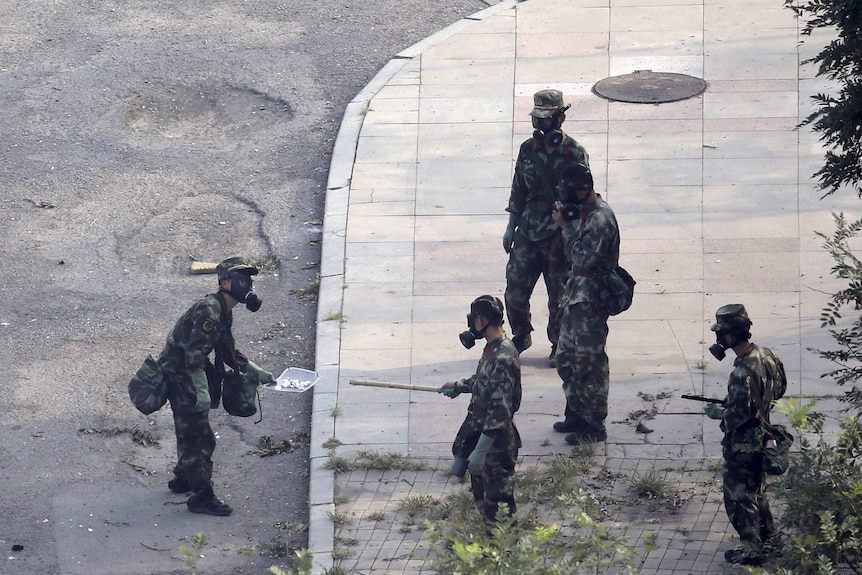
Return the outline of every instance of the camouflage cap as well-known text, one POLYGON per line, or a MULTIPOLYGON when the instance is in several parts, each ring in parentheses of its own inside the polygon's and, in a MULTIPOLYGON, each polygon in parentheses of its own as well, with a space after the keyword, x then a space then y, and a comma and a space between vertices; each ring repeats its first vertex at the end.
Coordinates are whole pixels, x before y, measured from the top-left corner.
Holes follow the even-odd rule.
POLYGON ((218 264, 216 269, 219 280, 226 279, 231 272, 238 271, 251 275, 256 275, 259 270, 255 267, 247 264, 243 257, 232 257, 224 260, 218 264))
POLYGON ((534 107, 529 115, 538 118, 549 118, 558 110, 563 108, 563 95, 561 91, 554 89, 547 89, 539 91, 534 94, 534 107))
POLYGON ((740 327, 748 328, 753 325, 743 304, 729 304, 721 307, 715 312, 716 323, 711 326, 712 332, 724 331, 740 327))

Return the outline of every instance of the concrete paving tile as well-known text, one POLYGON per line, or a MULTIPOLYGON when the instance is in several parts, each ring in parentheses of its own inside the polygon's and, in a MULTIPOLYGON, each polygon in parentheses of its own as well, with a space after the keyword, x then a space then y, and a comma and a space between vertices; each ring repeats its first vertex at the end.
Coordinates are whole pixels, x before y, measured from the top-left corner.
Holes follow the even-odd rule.
POLYGON ((608 135, 607 143, 608 149, 608 159, 615 160, 696 159, 700 160, 703 154, 703 136, 698 132, 686 127, 685 122, 679 123, 677 131, 671 134, 666 131, 655 132, 656 124, 671 124, 666 121, 655 121, 651 122, 627 122, 623 131, 615 132, 608 135))
POLYGON ((342 337, 342 350, 379 349, 409 349, 412 342, 413 324, 407 323, 363 323, 351 322, 350 330, 344 330, 342 337))
POLYGON ((699 55, 675 55, 661 56, 646 51, 642 54, 638 55, 611 56, 609 64, 609 77, 631 74, 638 70, 650 70, 656 72, 665 72, 683 74, 699 78, 704 77, 703 57, 699 55))
POLYGON ((710 214, 709 218, 704 215, 704 237, 764 238, 764 241, 783 236, 790 243, 796 244, 798 235, 797 225, 798 221, 796 214, 788 212, 788 213, 772 214, 764 213, 757 216, 757 227, 752 227, 752 222, 756 216, 736 213, 729 213, 710 214))
MULTIPOLYGON (((416 164, 411 162, 405 163, 387 162, 385 163, 363 164, 354 165, 351 183, 352 189, 372 191, 376 194, 383 190, 393 189, 401 193, 410 193, 409 198, 415 193, 417 170, 416 164)), ((363 194, 360 201, 370 201, 367 197, 363 194)), ((351 201, 356 201, 351 195, 351 201)))
POLYGON ((436 190, 446 186, 455 189, 472 189, 480 187, 489 188, 507 188, 511 186, 511 160, 494 157, 488 158, 430 158, 420 163, 417 168, 417 189, 422 190, 423 186, 434 186, 436 190), (457 174, 457 178, 452 177, 457 174))
POLYGON ((422 55, 423 60, 434 59, 442 60, 455 59, 479 60, 486 59, 515 58, 515 41, 514 26, 509 26, 513 28, 507 32, 497 30, 492 33, 488 33, 478 30, 474 33, 463 33, 448 39, 426 49, 422 55))
MULTIPOLYGON (((493 277, 499 275, 501 270, 505 269, 507 259, 501 245, 489 252, 487 242, 426 241, 417 245, 415 260, 415 279, 419 281, 466 281, 475 276, 493 277), (452 265, 457 262, 470 262, 469 265, 452 265)), ((468 300, 462 307, 470 305, 468 300)), ((504 229, 504 222, 500 222, 504 229)), ((502 237, 502 230, 498 233, 502 237)), ((425 219, 431 221, 431 217, 425 219)))
MULTIPOLYGON (((373 99, 377 100, 382 99, 418 99, 420 94, 420 86, 418 82, 407 85, 398 85, 388 84, 382 87, 379 91, 375 93, 373 99)), ((363 129, 362 136, 371 136, 375 135, 373 131, 367 132, 363 129)))
POLYGON ((442 241, 465 242, 480 240, 489 240, 500 236, 500 230, 505 228, 506 215, 495 216, 473 215, 465 216, 424 216, 415 218, 415 242, 438 242, 442 241))
POLYGON ((505 287, 505 279, 501 277, 498 281, 475 281, 468 285, 458 282, 416 282, 415 287, 415 294, 421 296, 444 295, 463 297, 471 301, 477 297, 476 294, 502 294, 505 287))
POLYGON ((772 252, 755 261, 734 260, 734 253, 716 254, 716 261, 704 263, 704 290, 710 292, 723 292, 742 289, 754 292, 777 292, 798 290, 799 278, 798 258, 795 254, 772 252))
POLYGON ((454 84, 469 85, 495 83, 500 78, 508 78, 513 77, 514 69, 514 61, 506 58, 490 59, 423 59, 421 66, 421 79, 423 85, 450 85, 454 84))
POLYGON ((705 76, 711 79, 728 80, 740 80, 769 79, 784 80, 796 78, 798 73, 798 57, 795 51, 789 51, 785 53, 766 53, 752 56, 751 50, 757 50, 756 46, 746 47, 740 47, 739 53, 734 54, 725 51, 720 54, 712 55, 707 54, 704 58, 703 69, 705 76))
POLYGON ((460 96, 444 98, 430 98, 426 97, 421 100, 419 111, 419 118, 422 123, 437 124, 467 123, 474 124, 500 122, 504 123, 510 121, 512 117, 512 105, 511 98, 502 97, 498 94, 493 98, 475 93, 470 96, 460 96))
MULTIPOLYGON (((704 213, 710 216, 715 216, 717 212, 726 212, 744 214, 767 214, 774 213, 778 218, 789 213, 797 214, 798 195, 792 186, 781 184, 741 184, 731 185, 703 186, 703 207, 704 213), (727 200, 733 197, 733 201, 727 200)), ((794 238, 798 238, 799 228, 795 222, 792 230, 794 238)), ((747 232, 755 232, 760 237, 767 237, 758 230, 747 230, 747 232)), ((799 250, 799 244, 798 239, 794 243, 792 249, 799 250)), ((787 236, 787 233, 779 233, 777 237, 787 236)))
MULTIPOLYGON (((371 201, 360 203, 353 203, 350 207, 350 215, 356 218, 361 218, 381 216, 413 216, 416 212, 416 202, 412 199, 405 201, 371 201)), ((369 197, 378 195, 372 190, 368 194, 369 197)))
POLYGON ((703 182, 706 186, 723 185, 749 185, 753 184, 772 185, 781 184, 792 185, 796 184, 796 158, 785 157, 769 158, 771 169, 767 171, 762 170, 763 158, 738 158, 714 159, 704 158, 703 163, 703 182))
MULTIPOLYGON (((645 240, 666 240, 670 242, 668 247, 672 248, 680 242, 697 240, 703 237, 701 215, 693 213, 628 213, 618 216, 621 232, 621 250, 631 244, 645 240)), ((683 266, 680 272, 687 277, 697 273, 690 269, 698 266, 683 266)), ((672 258, 677 254, 660 252, 660 258, 672 258)), ((693 256, 695 252, 680 254, 684 256, 693 256)))
POLYGON ((694 29, 699 30, 704 19, 704 8, 699 5, 641 5, 635 6, 616 5, 610 14, 610 32, 623 31, 674 31, 694 29))
MULTIPOLYGON (((454 381, 474 373, 477 361, 476 357, 465 358, 462 354, 463 350, 459 344, 450 344, 447 350, 438 348, 439 354, 453 358, 448 361, 424 362, 417 360, 413 362, 410 373, 411 381, 418 385, 427 385, 438 386, 447 381, 454 381)), ((434 395, 425 393, 418 396, 414 401, 423 402, 431 402, 434 395)))
POLYGON ((461 189, 446 188, 441 190, 439 186, 423 186, 417 193, 415 211, 418 216, 432 215, 461 214, 499 215, 507 203, 510 188, 475 188, 468 193, 461 189))
POLYGON ((757 79, 718 79, 710 78, 709 83, 708 90, 713 93, 735 93, 758 92, 791 92, 797 89, 799 81, 794 79, 771 79, 767 80, 757 79))
POLYGON ((699 157, 692 158, 626 160, 608 160, 608 189, 612 191, 628 185, 642 187, 660 188, 666 186, 700 186, 704 180, 702 161, 699 157))
POLYGON ((706 133, 702 134, 703 142, 703 158, 745 158, 798 157, 798 135, 792 131, 761 132, 740 132, 706 133))
MULTIPOLYGON (((824 239, 816 233, 824 234, 831 238, 836 228, 832 214, 822 212, 800 212, 799 218, 800 222, 800 249, 808 251, 823 251, 824 239)), ((862 214, 857 211, 842 211, 845 218, 848 223, 856 221, 862 214)), ((859 238, 856 238, 850 245, 854 248, 858 244, 859 238)))
MULTIPOLYGON (((794 91, 781 92, 714 93, 706 92, 703 96, 703 119, 740 118, 789 118, 797 116, 798 104, 798 94, 794 91)), ((705 130, 714 131, 720 131, 706 126, 705 130)))
POLYGON ((683 55, 695 56, 703 54, 703 31, 688 27, 677 30, 617 30, 610 34, 609 53, 624 57, 647 53, 654 56, 683 55))
MULTIPOLYGON (((417 137, 419 133, 419 124, 413 124, 393 123, 391 124, 376 123, 363 127, 361 136, 357 142, 357 146, 369 148, 379 146, 381 151, 388 150, 388 140, 394 139, 402 146, 415 146, 417 137)), ((382 159, 373 158, 356 161, 360 163, 378 162, 383 163, 397 163, 402 162, 394 156, 390 158, 388 156, 382 159)), ((407 163, 415 163, 416 159, 411 157, 407 163)))
POLYGON ((581 7, 573 3, 558 3, 553 10, 547 10, 545 6, 523 3, 517 8, 518 21, 516 30, 519 36, 524 34, 557 33, 563 33, 592 32, 596 30, 607 30, 610 16, 610 9, 606 6, 581 7), (571 18, 570 13, 577 12, 577 17, 571 18))
POLYGON ((740 118, 704 118, 704 130, 709 132, 732 131, 744 131, 793 130, 798 123, 797 117, 784 117, 766 118, 762 117, 740 118))
POLYGON ((582 54, 607 54, 609 39, 609 32, 588 32, 522 33, 517 35, 517 43, 516 47, 518 58, 535 58, 565 56, 576 52, 582 54))
MULTIPOLYGON (((395 373, 399 370, 409 369, 410 349, 395 349, 377 350, 345 350, 342 354, 342 368, 341 373, 342 377, 349 376, 342 380, 346 383, 346 379, 378 379, 366 376, 370 372, 381 372, 381 375, 388 373, 395 373), (403 366, 395 370, 391 369, 392 365, 403 366)), ((350 392, 341 385, 338 393, 350 392)))
POLYGON ((373 242, 384 242, 391 243, 412 241, 414 237, 414 223, 412 219, 393 216, 376 216, 359 219, 353 224, 349 226, 347 237, 348 243, 373 242))
POLYGON ((412 318, 411 284, 405 282, 401 281, 367 282, 355 283, 344 289, 342 313, 342 317, 345 321, 344 329, 349 331, 351 322, 409 322, 412 318))
MULTIPOLYGON (((469 123, 438 123, 420 126, 418 133, 418 139, 419 159, 423 161, 429 158, 469 156, 473 157, 484 156, 506 156, 507 160, 511 150, 507 143, 507 139, 511 132, 510 117, 506 117, 505 121, 487 122, 470 121, 469 123)), ((470 106, 477 105, 473 102, 469 102, 470 106)))
POLYGON ((757 2, 750 3, 743 12, 731 4, 723 2, 714 3, 710 2, 704 6, 704 29, 712 30, 768 31, 777 36, 782 35, 779 31, 783 29, 796 30, 797 22, 792 11, 781 4, 757 2))
POLYGON ((362 281, 379 282, 384 282, 388 279, 401 281, 411 279, 414 267, 414 258, 410 256, 392 256, 381 258, 371 256, 365 257, 358 255, 352 257, 348 256, 345 263, 345 281, 357 283, 362 281))
POLYGON ((606 55, 589 54, 581 55, 575 54, 555 57, 527 58, 519 59, 518 66, 515 70, 515 83, 532 84, 541 83, 549 77, 557 77, 559 82, 568 83, 595 83, 608 75, 608 61, 606 55))
MULTIPOLYGON (((450 447, 465 416, 469 398, 464 398, 460 403, 456 397, 451 405, 417 404, 410 406, 409 414, 412 422, 416 422, 410 428, 408 438, 411 444, 427 442, 450 447)), ((435 452, 438 457, 451 453, 448 448, 441 452, 435 452)))
POLYGON ((373 163, 383 161, 393 161, 401 163, 417 162, 417 144, 415 136, 405 135, 407 136, 393 136, 382 138, 375 138, 361 139, 357 147, 356 158, 356 163, 373 163))
POLYGON ((387 104, 387 102, 396 102, 393 100, 384 99, 380 100, 380 104, 375 104, 377 108, 369 108, 366 113, 363 125, 372 125, 377 123, 388 124, 414 124, 418 122, 419 117, 419 113, 418 109, 411 109, 407 101, 400 101, 396 104, 387 104), (399 107, 402 109, 394 110, 390 109, 399 107))
POLYGON ((703 95, 688 99, 674 102, 658 104, 643 104, 619 102, 610 102, 608 106, 608 118, 609 122, 627 120, 648 120, 669 119, 686 120, 703 118, 703 95))

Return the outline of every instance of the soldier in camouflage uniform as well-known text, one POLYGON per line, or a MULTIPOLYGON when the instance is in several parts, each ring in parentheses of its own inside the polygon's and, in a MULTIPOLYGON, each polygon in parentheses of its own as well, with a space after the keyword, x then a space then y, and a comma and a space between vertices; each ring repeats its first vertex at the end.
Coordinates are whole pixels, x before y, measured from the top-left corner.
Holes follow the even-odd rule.
POLYGON ((508 205, 509 219, 503 238, 503 247, 509 258, 506 270, 505 302, 513 341, 519 353, 531 347, 533 327, 531 323, 530 298, 540 275, 544 277, 548 298, 549 321, 547 328, 547 336, 552 345, 550 359, 553 366, 560 329, 559 304, 567 278, 568 269, 560 229, 551 216, 560 170, 563 164, 574 161, 589 166, 588 154, 580 144, 560 129, 568 106, 563 107, 563 94, 557 90, 542 90, 534 94, 534 107, 530 113, 535 130, 531 138, 521 144, 516 164, 508 205))
POLYGON ((522 395, 519 355, 513 344, 507 337, 503 328, 503 305, 500 300, 486 294, 473 301, 468 319, 469 332, 462 334, 461 339, 465 346, 471 347, 476 338, 484 338, 486 343, 475 374, 469 378, 443 384, 437 391, 453 398, 463 393, 470 393, 471 397, 466 416, 457 434, 452 450, 455 457, 467 459, 471 477, 471 489, 478 507, 487 522, 494 522, 501 502, 507 504, 509 515, 517 511, 512 480, 521 440, 513 419, 520 406, 522 395))
POLYGON ((566 253, 573 266, 560 305, 562 310, 561 329, 557 352, 557 371, 562 380, 566 400, 565 419, 553 424, 554 431, 568 433, 564 440, 571 445, 607 440, 605 421, 608 411, 609 363, 605 348, 608 332, 608 314, 601 302, 609 296, 605 276, 618 265, 620 241, 619 228, 613 211, 600 195, 594 191, 593 178, 588 166, 581 164, 569 164, 561 171, 559 196, 566 201, 556 201, 552 216, 562 230, 566 253))
POLYGON ((722 444, 725 467, 723 475, 723 488, 724 504, 730 522, 739 535, 741 547, 726 551, 725 556, 727 562, 748 565, 761 565, 764 560, 764 546, 775 533, 775 526, 764 489, 765 479, 761 426, 759 414, 768 421, 773 402, 783 396, 787 384, 785 371, 781 360, 769 349, 749 342, 751 322, 743 304, 728 304, 716 310, 716 322, 710 329, 716 333, 716 343, 709 349, 718 360, 724 359, 724 349, 732 349, 736 356, 733 369, 728 380, 727 395, 722 404, 708 404, 704 410, 710 418, 721 419, 721 429, 724 433, 722 444))
MULTIPOLYGON (((193 492, 186 505, 190 512, 224 516, 230 515, 232 508, 215 497, 212 482, 212 457, 216 442, 208 418, 208 413, 211 407, 210 385, 206 372, 213 367, 206 357, 215 350, 216 364, 224 363, 235 370, 255 376, 260 383, 275 382, 272 374, 261 369, 235 349, 235 342, 231 332, 233 307, 244 302, 249 310, 256 311, 262 302, 253 291, 251 276, 259 272, 256 268, 245 263, 242 258, 229 258, 217 265, 219 292, 204 297, 192 305, 176 323, 169 334, 159 360, 169 384, 169 396, 175 424, 178 460, 174 469, 175 476, 168 484, 170 490, 176 493, 193 492)), ((214 383, 220 391, 221 383, 220 378, 214 383)))

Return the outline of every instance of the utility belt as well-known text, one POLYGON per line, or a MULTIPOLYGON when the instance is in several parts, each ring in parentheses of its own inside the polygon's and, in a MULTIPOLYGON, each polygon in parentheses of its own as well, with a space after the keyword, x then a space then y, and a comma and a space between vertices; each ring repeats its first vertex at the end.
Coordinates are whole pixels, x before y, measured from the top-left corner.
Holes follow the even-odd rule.
POLYGON ((573 276, 578 277, 589 277, 596 276, 598 270, 595 268, 588 268, 577 266, 573 266, 571 271, 573 276))

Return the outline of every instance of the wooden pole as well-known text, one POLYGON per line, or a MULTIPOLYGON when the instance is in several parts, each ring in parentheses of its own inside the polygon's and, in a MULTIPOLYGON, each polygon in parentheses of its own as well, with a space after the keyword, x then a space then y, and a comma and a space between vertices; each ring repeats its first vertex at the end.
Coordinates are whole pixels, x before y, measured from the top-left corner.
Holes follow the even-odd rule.
POLYGON ((405 384, 372 381, 366 380, 350 380, 349 384, 354 385, 376 387, 411 390, 418 391, 437 392, 438 387, 421 385, 405 384))

